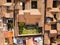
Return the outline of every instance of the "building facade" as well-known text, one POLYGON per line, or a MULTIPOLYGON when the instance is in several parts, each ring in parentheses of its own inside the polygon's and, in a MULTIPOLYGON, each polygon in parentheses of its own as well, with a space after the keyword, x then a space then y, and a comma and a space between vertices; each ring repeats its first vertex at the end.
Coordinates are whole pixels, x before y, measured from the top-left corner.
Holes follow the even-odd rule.
MULTIPOLYGON (((49 44, 54 45, 55 44, 56 45, 60 45, 60 44, 59 41, 60 43, 59 39, 60 41, 59 36, 60 35, 59 28, 60 26, 59 25, 60 19, 59 21, 60 13, 59 15, 60 11, 60 6, 59 8, 60 3, 59 5, 60 1, 58 0, 53 0, 49 1, 51 0, 45 0, 47 1, 46 4, 46 18, 45 16, 46 20, 45 27, 45 34, 46 32, 45 36, 48 37, 44 39, 47 40, 48 38, 48 43, 49 41, 48 45, 51 45, 49 44), (48 27, 48 28, 47 29, 47 27, 48 27)), ((47 43, 46 41, 45 43, 46 45, 47 43)))
POLYGON ((0 37, 1 35, 0 41, 1 40, 2 37, 3 39, 2 44, 1 43, 1 41, 0 44, 1 45, 34 45, 34 44, 37 45, 60 45, 60 1, 58 0, 0 0, 0 26, 1 32, 0 30, 1 34, 0 37), (37 43, 38 41, 35 40, 34 42, 34 39, 36 37, 37 37, 41 40, 43 41, 41 42, 40 41, 39 44, 37 43), (17 40, 16 44, 15 43, 13 40, 15 37, 16 42, 17 40), (1 36, 2 35, 4 36, 4 38, 1 36), (44 42, 42 43, 44 44, 40 44, 40 43, 44 42), (24 44, 21 43, 24 42, 24 44), (35 44, 32 43, 33 41, 34 43, 35 44), (30 42, 31 40, 31 44, 30 42))

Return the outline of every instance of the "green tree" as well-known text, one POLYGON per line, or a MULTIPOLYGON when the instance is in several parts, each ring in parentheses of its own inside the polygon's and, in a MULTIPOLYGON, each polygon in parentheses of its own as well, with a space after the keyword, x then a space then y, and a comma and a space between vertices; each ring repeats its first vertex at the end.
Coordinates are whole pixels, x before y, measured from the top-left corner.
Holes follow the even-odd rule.
POLYGON ((19 34, 21 34, 23 30, 24 24, 24 22, 18 22, 19 32, 19 34))

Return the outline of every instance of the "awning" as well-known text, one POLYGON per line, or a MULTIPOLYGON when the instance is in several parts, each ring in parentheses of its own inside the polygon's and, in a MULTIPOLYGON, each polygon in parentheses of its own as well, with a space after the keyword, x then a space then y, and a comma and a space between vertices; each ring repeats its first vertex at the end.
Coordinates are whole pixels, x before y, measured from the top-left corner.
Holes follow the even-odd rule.
POLYGON ((19 11, 19 15, 20 14, 24 15, 24 13, 30 13, 30 15, 41 15, 40 11, 37 9, 33 9, 29 10, 23 10, 25 11, 21 10, 19 11))

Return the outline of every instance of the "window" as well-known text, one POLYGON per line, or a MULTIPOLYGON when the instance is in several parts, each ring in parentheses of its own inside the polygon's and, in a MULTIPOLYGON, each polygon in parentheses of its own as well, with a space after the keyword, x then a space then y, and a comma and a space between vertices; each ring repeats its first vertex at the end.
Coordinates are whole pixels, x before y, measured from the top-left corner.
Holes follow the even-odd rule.
POLYGON ((7 12, 8 12, 10 8, 10 6, 7 6, 7 10, 6 8, 7 12))
POLYGON ((60 39, 60 35, 57 35, 57 38, 60 39))
POLYGON ((47 17, 46 18, 46 22, 50 22, 53 21, 53 18, 47 17))
POLYGON ((11 2, 11 0, 7 0, 7 2, 11 2))
POLYGON ((38 30, 39 33, 43 32, 42 31, 42 27, 39 27, 38 30))
POLYGON ((56 14, 54 14, 54 18, 57 19, 56 16, 56 14))
POLYGON ((57 1, 53 1, 53 7, 56 8, 57 6, 57 1))
POLYGON ((9 41, 6 37, 5 39, 5 43, 9 43, 9 41))
POLYGON ((11 18, 7 19, 7 22, 8 30, 13 28, 13 19, 9 19, 11 18))
POLYGON ((22 9, 25 10, 25 3, 23 1, 22 9))
POLYGON ((22 6, 22 10, 25 10, 25 3, 24 2, 20 2, 20 6, 22 6))
POLYGON ((50 37, 51 43, 56 43, 55 40, 56 40, 53 36, 51 39, 50 37))
POLYGON ((51 24, 51 28, 52 30, 57 29, 57 24, 51 24))
POLYGON ((26 40, 23 40, 23 44, 26 45, 26 40))
POLYGON ((5 23, 5 19, 6 19, 3 15, 2 19, 3 17, 3 23, 5 23))
POLYGON ((36 9, 37 9, 37 1, 32 1, 31 4, 31 8, 36 9))

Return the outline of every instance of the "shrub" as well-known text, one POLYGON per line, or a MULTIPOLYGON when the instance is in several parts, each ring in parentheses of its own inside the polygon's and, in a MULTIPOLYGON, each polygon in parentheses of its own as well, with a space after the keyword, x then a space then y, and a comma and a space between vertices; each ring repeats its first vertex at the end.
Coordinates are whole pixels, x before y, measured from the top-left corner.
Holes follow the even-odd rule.
POLYGON ((24 22, 18 22, 19 32, 19 34, 21 34, 23 30, 24 24, 24 22))
POLYGON ((39 27, 38 30, 39 33, 42 33, 42 27, 39 27))
POLYGON ((11 28, 12 30, 13 26, 13 23, 9 22, 8 24, 7 22, 8 29, 11 28))

